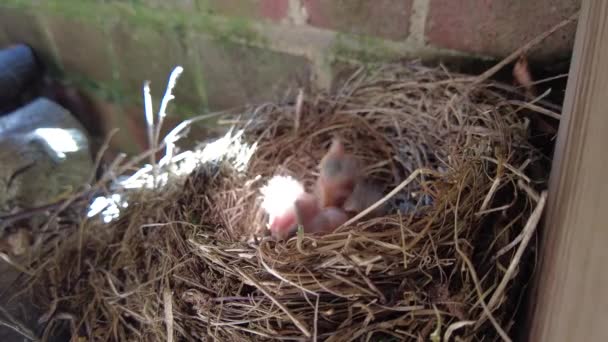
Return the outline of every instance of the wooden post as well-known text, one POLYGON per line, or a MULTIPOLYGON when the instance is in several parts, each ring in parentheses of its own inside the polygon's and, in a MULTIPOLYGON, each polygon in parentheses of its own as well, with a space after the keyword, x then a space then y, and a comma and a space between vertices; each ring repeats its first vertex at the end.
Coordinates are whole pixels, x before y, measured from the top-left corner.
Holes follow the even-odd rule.
POLYGON ((540 267, 536 273, 535 283, 530 297, 528 341, 608 341, 608 0, 583 0, 574 49, 562 119, 559 130, 549 189, 549 198, 542 238, 540 267))

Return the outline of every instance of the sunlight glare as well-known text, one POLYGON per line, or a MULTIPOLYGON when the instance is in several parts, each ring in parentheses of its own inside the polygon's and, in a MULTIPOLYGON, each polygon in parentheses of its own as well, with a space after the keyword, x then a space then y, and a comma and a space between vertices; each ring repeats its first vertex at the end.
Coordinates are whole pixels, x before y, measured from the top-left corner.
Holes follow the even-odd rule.
POLYGON ((269 215, 270 223, 276 217, 283 214, 286 211, 290 209, 295 201, 301 194, 305 192, 303 185, 292 177, 288 176, 273 176, 265 186, 261 188, 262 200, 261 206, 269 215))
POLYGON ((43 139, 46 144, 50 147, 59 159, 65 159, 65 153, 74 152, 79 151, 79 144, 75 138, 81 133, 77 130, 73 129, 51 128, 39 128, 34 131, 35 135, 43 139))

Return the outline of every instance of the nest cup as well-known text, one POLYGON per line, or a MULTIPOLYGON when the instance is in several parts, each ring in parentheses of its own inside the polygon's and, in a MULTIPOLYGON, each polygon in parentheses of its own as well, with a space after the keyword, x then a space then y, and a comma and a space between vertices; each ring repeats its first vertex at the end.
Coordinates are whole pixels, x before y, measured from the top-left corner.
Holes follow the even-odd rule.
POLYGON ((245 143, 251 146, 246 167, 237 167, 234 156, 202 164, 186 177, 173 177, 163 189, 128 192, 129 206, 116 221, 105 224, 95 219, 86 220, 73 229, 74 235, 58 244, 31 282, 39 303, 47 310, 46 336, 64 326, 74 335, 98 340, 181 340, 214 339, 223 341, 284 340, 362 341, 367 340, 497 340, 513 333, 513 318, 520 301, 532 253, 518 253, 524 227, 531 218, 540 196, 534 190, 545 183, 538 173, 540 155, 528 142, 528 124, 516 91, 507 86, 447 72, 444 68, 428 68, 414 62, 356 71, 335 93, 300 96, 293 105, 264 104, 245 115, 232 117, 231 144, 245 143), (325 236, 301 234, 281 243, 263 236, 268 219, 261 207, 260 189, 275 175, 288 175, 301 181, 309 191, 318 175, 317 165, 334 137, 340 137, 349 151, 362 161, 365 177, 381 185, 390 213, 381 217, 364 217, 325 236))

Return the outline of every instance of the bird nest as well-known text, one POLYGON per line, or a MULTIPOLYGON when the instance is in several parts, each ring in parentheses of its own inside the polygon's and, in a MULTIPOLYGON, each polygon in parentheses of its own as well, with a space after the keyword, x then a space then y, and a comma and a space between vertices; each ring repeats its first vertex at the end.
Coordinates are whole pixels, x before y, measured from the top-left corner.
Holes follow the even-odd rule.
MULTIPOLYGON (((533 251, 528 248, 545 198, 542 189, 546 172, 538 169, 540 153, 528 143, 529 128, 527 115, 534 115, 511 87, 475 77, 409 63, 359 70, 332 94, 301 94, 293 104, 265 104, 241 114, 221 118, 234 127, 225 137, 188 153, 200 161, 187 176, 169 176, 164 185, 153 189, 121 190, 128 205, 109 223, 93 217, 71 225, 69 237, 59 241, 39 266, 30 283, 38 303, 45 309, 46 337, 63 328, 87 340, 144 341, 201 340, 240 341, 262 340, 387 341, 395 340, 472 341, 507 339, 514 331, 514 318, 530 273, 533 251), (390 208, 383 217, 359 215, 327 235, 300 233, 284 242, 266 236, 268 218, 261 205, 263 188, 273 176, 288 176, 301 181, 309 191, 318 175, 318 165, 334 136, 342 139, 347 151, 361 160, 364 177, 381 185, 384 196, 378 203, 390 208)), ((138 177, 159 177, 159 169, 149 168, 138 177)), ((168 174, 185 160, 166 166, 168 174)))

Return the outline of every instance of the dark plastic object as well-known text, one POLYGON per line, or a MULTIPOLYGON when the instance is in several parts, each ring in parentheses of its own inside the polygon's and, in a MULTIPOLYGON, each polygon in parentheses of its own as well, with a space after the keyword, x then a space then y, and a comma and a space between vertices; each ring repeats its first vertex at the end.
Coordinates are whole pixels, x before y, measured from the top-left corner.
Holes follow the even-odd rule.
POLYGON ((33 51, 30 47, 24 44, 18 44, 6 48, 0 51, 0 102, 6 102, 14 99, 23 92, 28 85, 34 80, 39 73, 39 66, 33 51))

